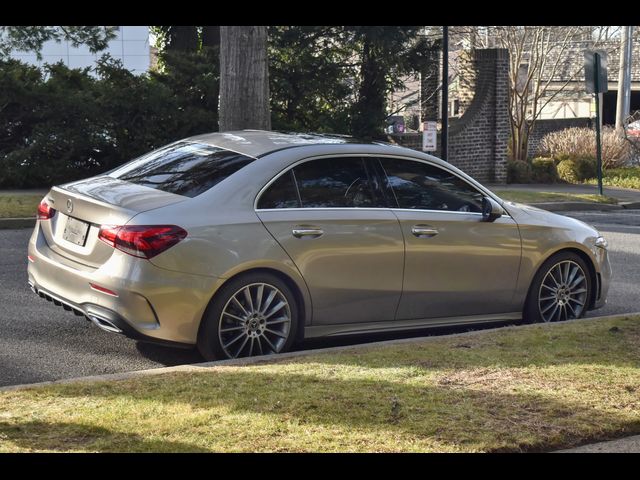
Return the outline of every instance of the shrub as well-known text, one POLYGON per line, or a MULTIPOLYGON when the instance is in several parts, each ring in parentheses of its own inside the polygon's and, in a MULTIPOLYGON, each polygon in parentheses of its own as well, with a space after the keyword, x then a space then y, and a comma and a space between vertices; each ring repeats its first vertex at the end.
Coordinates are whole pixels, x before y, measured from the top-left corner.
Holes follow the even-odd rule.
MULTIPOLYGON (((603 171, 603 184, 607 186, 613 186, 625 188, 640 189, 640 167, 629 167, 627 168, 611 169, 603 171)), ((597 184, 597 179, 595 178, 590 178, 587 183, 597 184)), ((593 177, 597 176, 595 173, 593 177)))
POLYGON ((204 61, 185 58, 168 73, 134 75, 106 55, 99 63, 93 76, 89 69, 71 69, 60 63, 44 66, 42 71, 15 60, 0 60, 0 131, 0 188, 33 188, 68 182, 107 171, 150 150, 184 137, 215 130, 217 115, 217 92, 212 78, 205 67, 192 68, 194 63, 201 65, 204 61))
MULTIPOLYGON (((582 158, 596 158, 596 141, 594 129, 573 127, 546 134, 541 140, 538 152, 545 157, 553 157, 557 163, 567 159, 576 160, 582 158)), ((618 136, 614 128, 605 126, 602 130, 602 156, 604 168, 616 168, 627 164, 631 161, 633 154, 633 148, 625 138, 618 136)))
POLYGON ((574 160, 566 159, 559 162, 557 166, 557 173, 560 179, 570 183, 575 183, 578 181, 577 168, 576 162, 574 160))
POLYGON ((534 158, 531 162, 531 170, 533 183, 556 183, 559 179, 557 169, 553 158, 534 158))
POLYGON ((508 160, 507 165, 507 183, 531 183, 532 179, 532 170, 531 166, 528 162, 517 160, 508 160))
POLYGON ((559 178, 567 182, 574 183, 583 182, 597 175, 597 169, 596 160, 591 157, 582 157, 574 159, 564 159, 559 162, 556 168, 559 178))
POLYGON ((576 165, 576 169, 577 179, 581 182, 590 178, 597 176, 597 160, 593 157, 582 157, 575 160, 576 165))

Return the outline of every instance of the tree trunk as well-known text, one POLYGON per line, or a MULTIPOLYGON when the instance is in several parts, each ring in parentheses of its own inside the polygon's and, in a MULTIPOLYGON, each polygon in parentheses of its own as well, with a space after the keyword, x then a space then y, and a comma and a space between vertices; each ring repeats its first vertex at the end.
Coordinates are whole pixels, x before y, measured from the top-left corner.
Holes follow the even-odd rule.
POLYGON ((267 26, 220 26, 220 90, 219 131, 225 131, 243 129, 258 129, 271 130, 269 101, 268 68, 267 53, 267 26))
POLYGON ((168 43, 166 49, 169 51, 194 52, 198 50, 198 34, 196 26, 170 26, 168 29, 168 43))
POLYGON ((385 73, 378 62, 376 46, 365 35, 362 58, 362 80, 359 89, 359 97, 354 107, 352 126, 353 134, 358 137, 366 139, 384 139, 383 132, 386 115, 386 101, 385 94, 386 88, 385 73))
POLYGON ((202 26, 202 46, 205 47, 220 48, 220 26, 202 26))
POLYGON ((528 141, 529 133, 526 125, 524 124, 520 126, 515 126, 512 131, 513 132, 512 143, 512 156, 513 160, 528 161, 528 141))

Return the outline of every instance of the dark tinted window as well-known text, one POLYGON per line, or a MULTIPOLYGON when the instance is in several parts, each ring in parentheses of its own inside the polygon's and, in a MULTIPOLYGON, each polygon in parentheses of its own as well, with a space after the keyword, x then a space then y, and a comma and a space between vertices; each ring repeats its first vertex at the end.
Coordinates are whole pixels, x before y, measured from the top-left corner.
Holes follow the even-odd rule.
POLYGON ((109 173, 109 176, 133 183, 172 193, 194 197, 207 190, 253 161, 251 157, 210 145, 193 143, 178 143, 157 150, 136 159, 109 173))
POLYGON ((374 196, 362 158, 348 157, 313 160, 302 164, 294 168, 295 175, 303 207, 325 208, 330 207, 372 207, 381 206, 379 201, 374 196))
POLYGON ((262 195, 259 200, 257 208, 262 209, 293 208, 299 208, 300 204, 293 178, 293 172, 290 170, 278 178, 262 195))
POLYGON ((395 195, 399 208, 455 211, 472 212, 482 212, 482 194, 463 180, 443 169, 420 162, 397 159, 382 158, 381 161, 387 176, 389 185, 395 195))

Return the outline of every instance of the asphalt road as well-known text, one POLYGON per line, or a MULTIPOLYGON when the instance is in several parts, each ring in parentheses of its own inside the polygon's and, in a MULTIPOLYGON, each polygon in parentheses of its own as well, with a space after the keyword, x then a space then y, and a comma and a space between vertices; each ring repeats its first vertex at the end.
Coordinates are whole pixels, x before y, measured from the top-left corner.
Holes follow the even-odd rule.
MULTIPOLYGON (((89 322, 37 297, 27 286, 26 265, 26 246, 32 229, 0 230, 0 385, 11 385, 91 375, 129 371, 203 361, 195 351, 171 349, 137 342, 122 336, 103 332, 89 322)), ((616 212, 567 212, 565 213, 597 226, 609 241, 614 277, 606 307, 588 314, 592 316, 640 311, 640 211, 616 212)), ((458 327, 401 334, 372 335, 363 337, 307 341, 299 349, 318 348, 394 338, 465 331, 469 327, 458 327)))

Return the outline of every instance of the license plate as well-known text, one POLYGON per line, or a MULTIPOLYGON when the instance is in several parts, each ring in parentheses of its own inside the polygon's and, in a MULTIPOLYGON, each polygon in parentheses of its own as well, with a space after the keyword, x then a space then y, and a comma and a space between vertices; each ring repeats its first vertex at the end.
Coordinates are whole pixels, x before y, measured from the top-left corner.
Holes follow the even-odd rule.
POLYGON ((70 217, 68 217, 63 234, 63 239, 70 242, 80 246, 84 246, 86 241, 87 234, 89 229, 89 223, 70 217))

